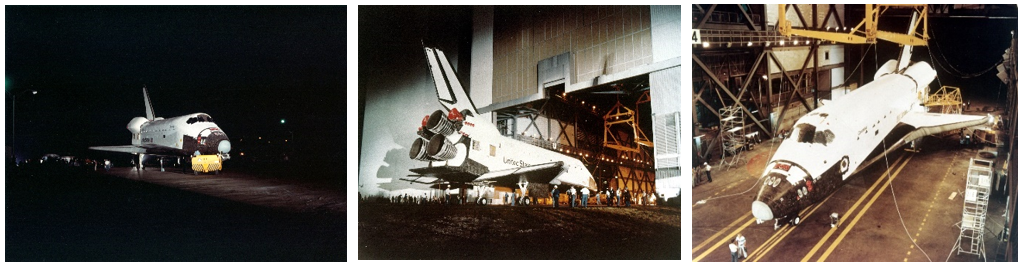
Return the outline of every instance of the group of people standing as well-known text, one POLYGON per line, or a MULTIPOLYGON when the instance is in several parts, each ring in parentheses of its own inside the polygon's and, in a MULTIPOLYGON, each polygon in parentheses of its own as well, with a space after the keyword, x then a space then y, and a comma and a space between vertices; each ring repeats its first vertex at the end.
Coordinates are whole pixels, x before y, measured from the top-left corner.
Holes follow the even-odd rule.
MULTIPOLYGON (((649 194, 645 192, 636 196, 630 190, 628 186, 624 189, 607 188, 602 191, 598 191, 595 196, 596 204, 601 205, 603 194, 608 206, 624 206, 629 207, 633 202, 634 196, 642 204, 653 205, 654 193, 649 194)), ((568 196, 567 200, 570 206, 574 208, 578 206, 584 207, 588 207, 591 192, 588 188, 584 187, 577 191, 576 186, 569 186, 569 189, 565 191, 568 196)), ((560 206, 560 197, 561 191, 558 185, 554 185, 551 192, 552 202, 552 206, 556 208, 560 206)))

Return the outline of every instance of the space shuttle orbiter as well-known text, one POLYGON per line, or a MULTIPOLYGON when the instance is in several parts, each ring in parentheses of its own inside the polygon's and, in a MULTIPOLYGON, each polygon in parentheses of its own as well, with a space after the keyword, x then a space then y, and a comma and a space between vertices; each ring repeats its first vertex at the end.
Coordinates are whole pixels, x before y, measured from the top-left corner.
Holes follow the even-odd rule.
POLYGON ((425 116, 410 149, 410 158, 426 162, 427 167, 409 169, 420 177, 436 178, 449 183, 465 185, 496 185, 522 188, 524 193, 530 183, 565 185, 588 188, 593 191, 598 189, 592 175, 580 160, 554 151, 542 148, 503 136, 489 120, 476 117, 478 111, 455 75, 444 53, 438 49, 425 47, 429 71, 434 82, 438 100, 443 108, 425 116))
POLYGON ((781 220, 788 220, 794 223, 799 223, 799 211, 822 200, 838 189, 853 174, 881 158, 886 154, 912 141, 927 135, 994 122, 993 116, 981 116, 929 113, 922 105, 921 96, 927 96, 928 86, 936 76, 936 71, 926 62, 910 63, 910 46, 905 46, 899 60, 889 60, 876 73, 873 81, 837 100, 812 111, 800 118, 795 124, 791 135, 783 140, 761 176, 763 183, 752 205, 752 213, 758 219, 764 221, 776 219, 776 229, 781 220))
POLYGON ((143 89, 146 112, 146 117, 134 117, 126 127, 132 135, 132 144, 119 146, 93 146, 88 149, 137 154, 138 160, 137 165, 141 167, 145 157, 150 155, 175 157, 180 159, 188 156, 201 155, 219 155, 221 160, 229 159, 231 146, 229 139, 223 130, 215 124, 211 116, 205 113, 196 113, 170 118, 156 117, 146 88, 143 89))

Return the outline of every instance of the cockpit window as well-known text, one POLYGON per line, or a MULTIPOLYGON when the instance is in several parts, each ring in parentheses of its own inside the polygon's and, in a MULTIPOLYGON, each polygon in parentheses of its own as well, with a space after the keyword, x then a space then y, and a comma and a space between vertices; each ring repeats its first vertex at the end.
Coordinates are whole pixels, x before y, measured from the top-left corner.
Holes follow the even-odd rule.
POLYGON ((810 124, 803 123, 796 126, 797 141, 804 143, 816 143, 824 145, 828 145, 833 141, 835 137, 834 133, 827 129, 823 130, 817 130, 815 126, 810 124))
POLYGON ((212 118, 208 115, 203 114, 201 115, 197 115, 199 116, 189 118, 186 122, 188 124, 192 124, 198 122, 213 122, 212 118))
POLYGON ((804 123, 800 124, 796 127, 797 141, 799 142, 806 143, 810 143, 814 142, 814 135, 816 128, 814 125, 804 123))
POLYGON ((825 130, 823 131, 819 131, 815 133, 814 143, 820 143, 824 145, 828 145, 832 142, 834 138, 834 134, 829 130, 825 130))

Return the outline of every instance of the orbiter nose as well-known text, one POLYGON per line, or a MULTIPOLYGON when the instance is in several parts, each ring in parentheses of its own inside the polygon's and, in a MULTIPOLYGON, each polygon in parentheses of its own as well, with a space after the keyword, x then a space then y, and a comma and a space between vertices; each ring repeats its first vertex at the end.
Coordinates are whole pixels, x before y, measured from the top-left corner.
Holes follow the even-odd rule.
POLYGON ((219 142, 217 147, 219 152, 222 154, 226 154, 230 152, 231 148, 231 145, 229 141, 225 139, 219 142))
POLYGON ((755 217, 756 218, 763 221, 774 219, 773 213, 770 207, 765 203, 761 201, 753 201, 752 206, 752 212, 755 217))

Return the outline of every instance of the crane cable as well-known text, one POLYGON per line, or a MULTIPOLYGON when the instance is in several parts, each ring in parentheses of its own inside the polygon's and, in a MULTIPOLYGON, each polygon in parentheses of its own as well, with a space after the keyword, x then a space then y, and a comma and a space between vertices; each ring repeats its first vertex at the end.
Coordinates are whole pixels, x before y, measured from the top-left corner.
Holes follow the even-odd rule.
MULTIPOLYGON (((892 178, 892 174, 888 172, 885 173, 889 178, 890 182, 889 185, 890 189, 898 216, 907 236, 911 241, 914 245, 917 248, 925 255, 927 259, 931 262, 930 258, 916 242, 910 235, 902 216, 902 214, 899 209, 898 204, 896 201, 895 191, 893 187, 891 182, 892 178)), ((890 163, 888 160, 888 153, 883 149, 883 156, 886 166, 886 170, 890 170, 890 163)), ((876 47, 875 52, 875 58, 876 70, 878 69, 877 64, 877 56, 878 52, 876 47)), ((884 137, 882 140, 882 148, 886 148, 888 147, 885 142, 884 137)))
MULTIPOLYGON (((972 73, 966 73, 958 69, 954 66, 950 62, 943 52, 937 40, 939 39, 935 34, 933 30, 929 30, 936 47, 937 47, 938 53, 940 57, 945 63, 945 65, 939 64, 940 67, 945 71, 950 74, 958 75, 961 78, 968 79, 977 77, 989 72, 1004 62, 1005 61, 1001 58, 993 65, 980 72, 972 73), (946 68, 948 64, 949 69, 946 68), (952 68, 953 71, 948 70, 952 68)), ((929 48, 929 56, 932 57, 933 65, 935 62, 934 57, 929 48)), ((942 63, 941 61, 938 63, 942 63)))
MULTIPOLYGON (((918 245, 915 239, 911 236, 903 218, 902 214, 899 208, 895 193, 895 190, 891 180, 893 180, 892 173, 887 172, 886 174, 889 178, 890 182, 888 183, 890 188, 890 192, 892 195, 895 208, 899 218, 900 222, 904 229, 907 236, 915 247, 927 258, 929 262, 932 262, 929 255, 918 245)), ((887 153, 883 152, 884 157, 886 166, 886 170, 890 170, 890 163, 888 160, 887 153)), ((882 142, 882 148, 887 148, 885 143, 885 139, 883 137, 882 142)))
MULTIPOLYGON (((852 71, 851 69, 851 74, 844 80, 842 84, 846 84, 852 77, 856 72, 859 68, 865 59, 868 54, 869 53, 865 53, 860 60, 857 65, 852 71)), ((877 54, 877 45, 872 43, 870 48, 875 48, 877 54)), ((876 56, 876 60, 877 62, 877 58, 876 56)))

